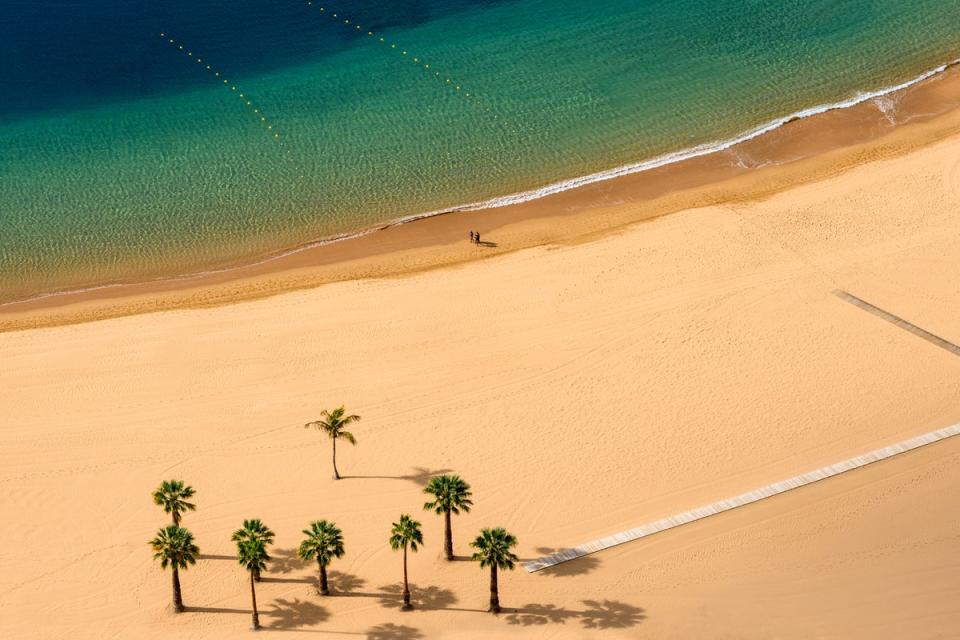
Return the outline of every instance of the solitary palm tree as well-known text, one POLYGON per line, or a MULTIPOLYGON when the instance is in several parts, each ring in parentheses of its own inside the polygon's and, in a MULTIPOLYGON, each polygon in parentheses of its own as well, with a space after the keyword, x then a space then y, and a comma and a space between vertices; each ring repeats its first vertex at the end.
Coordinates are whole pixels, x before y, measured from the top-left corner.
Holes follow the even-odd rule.
POLYGON ((324 596, 329 595, 328 582, 326 568, 334 558, 340 558, 345 554, 342 532, 333 522, 322 520, 312 522, 309 528, 302 531, 307 536, 302 542, 298 550, 299 557, 304 560, 316 559, 319 567, 319 578, 320 594, 324 596))
POLYGON ((186 569, 191 565, 195 564, 199 553, 199 548, 194 543, 192 534, 186 529, 175 525, 170 525, 165 528, 159 529, 156 537, 149 542, 154 552, 154 559, 159 560, 161 568, 165 569, 169 566, 172 570, 173 604, 174 610, 178 613, 184 611, 179 574, 179 569, 186 569))
MULTIPOLYGON (((271 529, 263 524, 261 520, 257 519, 244 520, 243 527, 235 531, 232 535, 232 541, 239 543, 240 541, 259 539, 263 541, 265 546, 272 544, 275 534, 271 529)), ((259 570, 254 573, 254 580, 258 582, 262 579, 259 570)))
POLYGON ((261 538, 250 538, 237 541, 238 552, 237 556, 239 562, 250 574, 250 582, 252 602, 252 630, 258 630, 260 627, 255 588, 255 576, 266 569, 266 563, 271 560, 266 550, 266 542, 261 538))
POLYGON ((332 439, 334 479, 336 480, 341 479, 336 466, 336 443, 338 438, 342 438, 354 446, 356 444, 356 440, 352 433, 345 430, 345 427, 354 422, 360 420, 360 416, 354 415, 345 415, 345 408, 342 406, 330 412, 324 410, 321 414, 323 419, 311 422, 306 424, 305 428, 315 428, 327 434, 332 439))
POLYGON ((192 498, 195 492, 193 488, 179 480, 164 481, 152 494, 154 502, 163 508, 164 512, 172 514, 173 525, 179 526, 181 514, 188 510, 195 510, 195 505, 186 500, 192 498))
POLYGON ((459 515, 460 511, 469 512, 472 505, 470 485, 457 475, 440 475, 432 478, 423 491, 434 496, 434 500, 424 504, 424 510, 432 510, 438 514, 443 513, 445 521, 445 531, 444 548, 447 560, 451 562, 454 558, 452 538, 451 514, 459 515))
POLYGON ((415 553, 418 549, 418 545, 423 545, 423 540, 420 522, 413 520, 408 514, 402 514, 399 522, 393 523, 390 538, 390 544, 393 550, 403 548, 403 590, 402 594, 403 602, 401 610, 407 611, 413 608, 410 602, 410 594, 408 584, 407 559, 407 551, 408 547, 415 553))
POLYGON ((496 614, 501 612, 498 590, 497 569, 512 570, 519 558, 509 550, 518 543, 516 538, 504 529, 499 527, 491 529, 483 529, 480 534, 470 545, 478 550, 472 555, 472 560, 479 561, 481 568, 490 567, 490 602, 489 611, 496 614))

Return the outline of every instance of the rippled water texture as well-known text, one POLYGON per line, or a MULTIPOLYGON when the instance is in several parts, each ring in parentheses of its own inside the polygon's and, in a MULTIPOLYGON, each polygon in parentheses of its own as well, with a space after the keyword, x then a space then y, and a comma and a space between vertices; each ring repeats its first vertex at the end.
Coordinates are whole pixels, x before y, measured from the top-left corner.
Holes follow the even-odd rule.
POLYGON ((5 0, 0 32, 0 85, 6 89, 0 108, 0 301, 46 291, 201 270, 409 215, 516 192, 735 135, 778 116, 900 82, 959 55, 960 0, 809 0, 800 4, 769 0, 652 0, 346 1, 265 0, 151 3, 109 0, 35 2, 5 0))

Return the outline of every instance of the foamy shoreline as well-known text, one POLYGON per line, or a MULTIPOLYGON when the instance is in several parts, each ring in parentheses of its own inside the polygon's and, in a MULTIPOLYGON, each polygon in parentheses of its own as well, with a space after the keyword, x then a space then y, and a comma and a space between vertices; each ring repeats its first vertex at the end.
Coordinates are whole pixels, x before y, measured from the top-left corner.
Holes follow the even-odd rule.
POLYGON ((48 291, 21 298, 0 302, 0 309, 7 308, 14 309, 18 306, 63 296, 70 296, 154 283, 170 282, 185 283, 202 280, 207 277, 265 265, 311 250, 346 241, 359 239, 382 231, 448 214, 495 209, 532 202, 581 188, 719 153, 778 130, 789 123, 809 119, 823 114, 852 108, 870 101, 913 87, 938 76, 960 64, 960 59, 954 59, 927 70, 909 80, 874 91, 860 92, 845 100, 818 105, 774 119, 731 138, 698 145, 645 160, 553 183, 533 189, 447 208, 404 216, 354 232, 347 232, 315 240, 257 258, 221 267, 180 274, 111 282, 83 287, 48 291))

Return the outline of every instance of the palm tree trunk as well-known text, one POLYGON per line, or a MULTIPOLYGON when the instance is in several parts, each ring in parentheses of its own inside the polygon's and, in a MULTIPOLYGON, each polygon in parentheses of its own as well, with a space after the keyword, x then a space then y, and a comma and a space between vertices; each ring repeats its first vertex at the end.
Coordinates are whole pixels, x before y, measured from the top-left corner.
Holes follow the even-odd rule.
POLYGON ((251 573, 251 583, 250 581, 252 600, 252 630, 260 630, 260 625, 257 606, 255 588, 255 582, 252 571, 251 573))
POLYGON ((403 603, 400 610, 407 611, 412 610, 412 606, 410 602, 410 594, 408 584, 407 559, 407 546, 404 545, 403 565, 404 575, 404 579, 402 595, 403 603))
POLYGON ((257 583, 261 581, 261 575, 259 570, 254 570, 253 573, 254 579, 257 583))
POLYGON ((172 576, 173 604, 174 610, 177 614, 185 610, 182 599, 182 594, 180 585, 178 568, 174 565, 172 568, 172 576))
POLYGON ((336 437, 332 438, 333 459, 334 479, 339 481, 340 477, 336 465, 336 437))
POLYGON ((451 514, 450 510, 445 510, 445 547, 446 559, 450 561, 454 560, 452 537, 451 514))
POLYGON ((328 582, 327 574, 325 565, 319 563, 320 591, 320 595, 326 596, 329 595, 328 582))
POLYGON ((173 523, 175 526, 179 526, 180 522, 179 513, 175 510, 171 511, 172 515, 172 519, 173 523))
POLYGON ((498 591, 498 577, 496 564, 491 564, 490 591, 490 604, 489 611, 495 614, 501 613, 498 591))

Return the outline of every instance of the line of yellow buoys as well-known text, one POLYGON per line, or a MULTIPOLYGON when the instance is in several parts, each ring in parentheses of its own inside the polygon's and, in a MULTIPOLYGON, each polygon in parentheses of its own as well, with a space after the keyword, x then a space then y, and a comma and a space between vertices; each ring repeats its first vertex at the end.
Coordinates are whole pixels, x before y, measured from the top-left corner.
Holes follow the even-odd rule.
POLYGON ((174 49, 183 53, 190 59, 195 61, 202 69, 212 74, 215 79, 222 81, 222 85, 236 95, 253 114, 274 140, 280 141, 280 134, 266 117, 258 106, 250 99, 248 95, 227 79, 215 68, 201 57, 188 48, 164 32, 160 32, 160 37, 165 39, 174 49))
MULTIPOLYGON (((421 57, 406 49, 386 37, 371 30, 365 30, 363 26, 353 21, 343 14, 341 10, 330 9, 317 2, 319 11, 334 21, 359 33, 364 34, 375 42, 382 45, 392 52, 412 62, 461 97, 473 101, 478 101, 478 96, 467 89, 460 83, 440 71, 421 57)), ((307 6, 314 6, 314 0, 307 0, 307 6)), ((486 111, 490 111, 490 107, 484 107, 486 111)))

